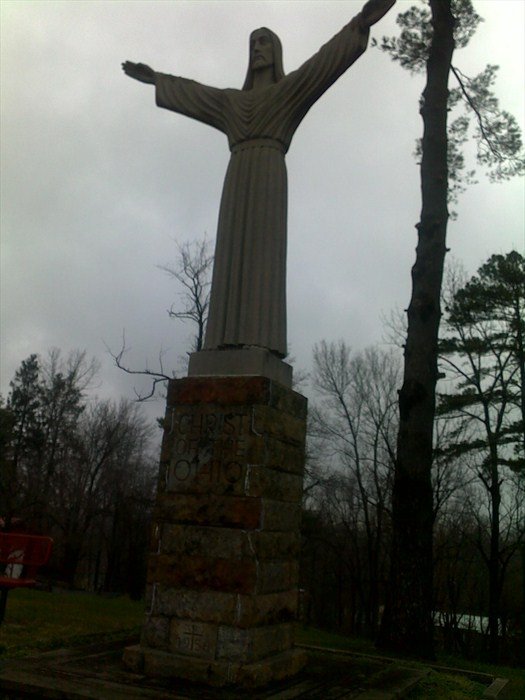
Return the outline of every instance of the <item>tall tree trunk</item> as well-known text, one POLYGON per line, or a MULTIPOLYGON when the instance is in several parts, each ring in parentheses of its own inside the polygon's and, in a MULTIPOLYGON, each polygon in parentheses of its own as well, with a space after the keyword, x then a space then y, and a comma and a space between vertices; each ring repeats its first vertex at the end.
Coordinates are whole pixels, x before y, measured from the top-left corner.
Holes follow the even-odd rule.
POLYGON ((525 460, 525 340, 524 335, 525 323, 522 316, 522 310, 520 306, 520 298, 517 294, 513 307, 515 317, 513 321, 516 327, 516 352, 519 370, 520 399, 521 419, 523 422, 523 437, 522 442, 523 456, 525 460))
POLYGON ((500 476, 498 466, 497 444, 491 444, 490 480, 491 522, 489 563, 489 608, 488 612, 489 624, 489 648, 490 660, 494 663, 498 663, 499 651, 499 628, 501 593, 501 584, 503 576, 500 559, 500 509, 501 497, 500 476))
POLYGON ((437 344, 440 319, 440 296, 446 247, 448 171, 447 166, 447 118, 448 80, 454 47, 453 31, 454 19, 451 10, 451 0, 430 0, 432 14, 433 36, 427 63, 427 79, 421 112, 424 125, 421 172, 422 206, 415 265, 412 270, 412 295, 408 312, 408 329, 405 349, 404 380, 399 396, 400 421, 393 493, 393 526, 390 585, 378 643, 381 647, 426 658, 434 657, 432 611, 433 589, 432 533, 433 529, 433 503, 431 479, 433 428, 435 412, 435 391, 437 379, 437 344))
POLYGON ((74 589, 75 585, 75 580, 81 553, 81 547, 77 540, 77 536, 73 536, 65 540, 64 546, 64 550, 61 565, 61 575, 70 589, 74 589))

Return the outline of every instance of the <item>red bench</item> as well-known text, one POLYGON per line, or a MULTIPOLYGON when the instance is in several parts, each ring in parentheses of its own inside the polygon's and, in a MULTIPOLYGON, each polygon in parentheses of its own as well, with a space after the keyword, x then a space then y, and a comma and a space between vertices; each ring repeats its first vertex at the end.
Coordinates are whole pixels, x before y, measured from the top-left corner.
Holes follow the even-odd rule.
POLYGON ((36 586, 36 574, 39 568, 47 563, 52 551, 53 541, 50 537, 33 535, 21 533, 0 533, 0 626, 4 618, 8 592, 13 588, 32 587, 36 586))

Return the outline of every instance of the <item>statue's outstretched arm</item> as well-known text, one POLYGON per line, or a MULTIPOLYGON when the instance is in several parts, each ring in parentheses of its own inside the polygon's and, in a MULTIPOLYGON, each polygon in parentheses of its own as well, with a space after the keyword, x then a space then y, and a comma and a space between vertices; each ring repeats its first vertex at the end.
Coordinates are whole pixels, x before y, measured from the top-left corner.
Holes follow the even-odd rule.
POLYGON ((150 84, 155 84, 155 72, 152 68, 145 64, 139 63, 135 63, 128 61, 122 62, 122 69, 126 75, 139 81, 150 84))
POLYGON ((396 0, 368 0, 364 6, 359 16, 361 25, 365 29, 370 27, 381 19, 391 8, 395 4, 396 0))

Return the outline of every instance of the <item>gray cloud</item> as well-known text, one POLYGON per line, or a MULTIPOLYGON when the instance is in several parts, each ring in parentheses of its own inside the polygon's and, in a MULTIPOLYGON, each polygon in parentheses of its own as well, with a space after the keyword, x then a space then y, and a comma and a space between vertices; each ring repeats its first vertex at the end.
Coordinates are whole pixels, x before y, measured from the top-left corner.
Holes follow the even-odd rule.
MULTIPOLYGON (((173 283, 155 267, 171 260, 175 254, 173 239, 213 238, 228 152, 224 136, 210 128, 155 107, 152 88, 129 80, 121 72, 120 63, 126 59, 143 61, 162 71, 184 75, 212 85, 241 87, 246 68, 248 32, 265 24, 282 36, 286 71, 297 67, 359 10, 362 2, 13 2, 4 0, 2 7, 2 394, 21 360, 32 352, 45 353, 48 347, 83 348, 102 359, 100 395, 132 395, 133 380, 113 367, 103 342, 118 350, 124 328, 130 347, 129 362, 137 367, 154 366, 160 349, 166 350, 165 367, 176 370, 189 341, 190 327, 174 324, 165 313, 177 296, 173 283)), ((423 79, 410 77, 377 50, 369 50, 315 105, 299 129, 289 153, 289 337, 291 350, 301 366, 308 366, 313 342, 341 337, 358 348, 382 339, 380 313, 407 306, 420 203, 418 172, 411 153, 421 129, 417 103, 423 79)), ((493 185, 481 182, 464 195, 458 207, 459 220, 450 224, 449 245, 471 272, 493 252, 523 247, 523 183, 493 185)), ((487 61, 501 65, 498 93, 503 105, 523 118, 523 3, 487 0, 475 4, 487 20, 463 56, 468 70, 480 71, 487 61)), ((394 32, 394 11, 374 31, 375 37, 394 32)))

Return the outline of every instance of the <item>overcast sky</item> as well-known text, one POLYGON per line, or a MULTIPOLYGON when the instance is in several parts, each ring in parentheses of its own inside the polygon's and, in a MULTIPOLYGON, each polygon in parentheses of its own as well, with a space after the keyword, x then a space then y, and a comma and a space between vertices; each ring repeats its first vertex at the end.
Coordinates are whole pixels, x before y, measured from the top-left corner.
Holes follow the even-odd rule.
MULTIPOLYGON (((174 240, 214 239, 221 189, 229 155, 225 136, 212 128, 155 106, 153 88, 124 77, 119 64, 127 59, 220 87, 242 87, 247 65, 249 32, 260 26, 270 26, 283 40, 285 71, 294 70, 355 15, 363 4, 357 0, 329 2, 273 1, 44 1, 2 0, 1 85, 2 190, 1 217, 1 391, 4 396, 20 362, 33 352, 45 355, 49 348, 84 349, 102 362, 98 396, 133 397, 133 387, 141 383, 116 369, 104 345, 118 351, 125 330, 130 366, 156 368, 159 350, 165 351, 164 369, 179 371, 179 358, 188 346, 192 328, 170 320, 166 311, 176 299, 176 285, 156 267, 173 261, 176 254, 174 240)), ((382 314, 408 305, 420 202, 418 169, 412 154, 422 127, 417 107, 424 77, 411 77, 377 49, 369 49, 312 108, 295 135, 287 160, 289 181, 288 306, 288 347, 301 367, 308 368, 314 342, 343 338, 357 350, 382 340, 382 314)), ((472 273, 492 254, 525 249, 523 181, 492 185, 481 176, 457 204, 458 220, 450 223, 448 239, 452 253, 472 273)), ((500 65, 497 92, 502 106, 524 123, 524 0, 475 0, 475 7, 485 20, 467 49, 457 52, 454 61, 467 74, 479 73, 488 62, 500 65)), ((413 3, 401 0, 371 34, 377 38, 395 32, 395 15, 413 3)), ((159 404, 150 408, 153 416, 163 412, 159 404)))

